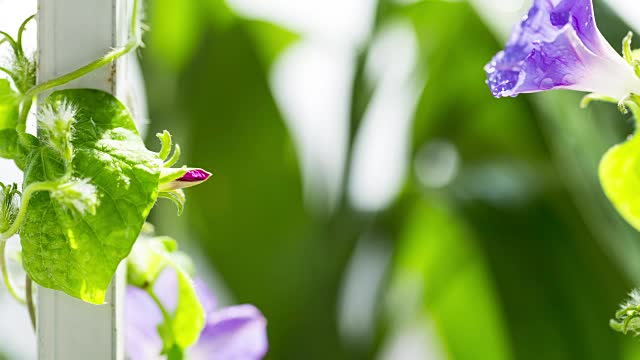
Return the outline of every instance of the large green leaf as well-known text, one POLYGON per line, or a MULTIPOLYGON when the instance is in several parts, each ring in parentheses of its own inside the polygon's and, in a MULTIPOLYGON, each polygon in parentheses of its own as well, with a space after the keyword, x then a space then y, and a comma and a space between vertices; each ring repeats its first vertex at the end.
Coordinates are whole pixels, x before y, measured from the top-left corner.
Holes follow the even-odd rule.
MULTIPOLYGON (((0 157, 14 160, 20 169, 24 168, 25 159, 30 150, 23 144, 19 141, 19 137, 15 128, 17 124, 19 115, 19 95, 12 89, 8 80, 4 79, 0 79, 0 157)), ((24 136, 28 140, 36 140, 29 135, 24 136)), ((33 141, 35 146, 38 141, 33 141)))
POLYGON ((0 157, 14 160, 19 168, 23 169, 31 148, 38 145, 38 140, 34 137, 30 135, 25 135, 25 139, 32 143, 26 146, 21 143, 18 133, 15 129, 2 129, 0 132, 0 157))
POLYGON ((205 318, 204 311, 197 296, 193 282, 186 271, 179 266, 174 260, 170 260, 170 266, 177 271, 178 281, 178 303, 174 313, 171 325, 176 338, 176 344, 184 349, 193 344, 198 340, 201 331, 204 326, 205 318))
POLYGON ((640 199, 639 195, 640 183, 640 137, 635 135, 624 143, 614 146, 606 153, 601 162, 599 172, 601 182, 605 192, 616 208, 625 219, 638 230, 640 230, 640 199))
MULTIPOLYGON (((88 302, 99 304, 104 301, 105 292, 119 263, 128 255, 158 194, 159 170, 162 164, 158 156, 146 149, 138 134, 132 117, 119 101, 109 94, 94 90, 62 90, 51 95, 52 101, 68 101, 79 109, 74 125, 75 135, 72 142, 75 150, 73 161, 73 176, 80 179, 88 179, 97 189, 97 207, 95 213, 80 215, 67 209, 45 192, 37 193, 30 202, 29 209, 21 234, 24 265, 29 275, 40 285, 62 291, 88 302)), ((35 182, 56 180, 63 174, 63 166, 59 155, 50 148, 44 146, 30 153, 30 161, 25 173, 25 187, 35 182)))

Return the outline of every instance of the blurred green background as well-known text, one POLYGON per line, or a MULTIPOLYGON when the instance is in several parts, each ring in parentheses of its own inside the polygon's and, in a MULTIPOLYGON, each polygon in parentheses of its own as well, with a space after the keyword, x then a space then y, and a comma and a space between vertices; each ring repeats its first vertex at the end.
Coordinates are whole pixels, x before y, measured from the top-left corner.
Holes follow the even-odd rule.
MULTIPOLYGON (((184 149, 183 163, 206 168, 215 174, 211 182, 189 191, 185 215, 176 219, 173 204, 161 203, 151 216, 159 231, 177 237, 202 266, 202 275, 215 284, 223 303, 255 303, 269 320, 270 360, 379 359, 383 360, 640 359, 640 343, 609 330, 608 321, 626 295, 640 280, 640 236, 622 220, 605 198, 597 180, 597 166, 602 153, 632 132, 632 122, 610 105, 595 104, 587 110, 578 109, 580 94, 560 92, 495 100, 486 88, 483 67, 503 45, 510 27, 530 5, 529 0, 409 1, 373 0, 322 1, 246 0, 147 0, 146 23, 150 26, 141 55, 149 102, 149 134, 168 128, 184 149), (364 31, 349 32, 349 23, 364 31)), ((604 2, 595 2, 599 28, 615 47, 630 28, 604 2)), ((150 149, 158 146, 153 136, 148 136, 150 149)))
MULTIPOLYGON (((531 3, 514 1, 508 15, 497 12, 492 1, 380 1, 371 5, 370 24, 362 41, 335 41, 341 37, 319 38, 275 18, 237 9, 221 0, 153 0, 147 5, 150 28, 142 58, 150 106, 150 134, 169 127, 186 151, 184 162, 213 170, 213 181, 189 192, 185 214, 176 222, 172 205, 162 203, 153 216, 161 231, 186 239, 186 247, 213 270, 231 302, 256 304, 269 319, 270 359, 457 359, 640 359, 640 343, 609 330, 608 321, 627 292, 640 280, 640 236, 619 218, 602 194, 597 178, 597 163, 607 148, 628 136, 632 122, 612 106, 596 104, 586 111, 577 108, 581 95, 561 92, 494 100, 485 85, 483 67, 505 42, 504 21, 510 26, 531 3), (350 72, 314 74, 314 63, 344 53, 350 72), (300 90, 329 85, 329 90, 286 92, 287 82, 302 83, 300 90), (335 119, 333 105, 344 107, 344 117, 335 119), (315 162, 328 162, 338 171, 325 171, 315 162), (330 81, 313 82, 324 77, 338 80, 333 91, 330 81), (295 52, 306 54, 294 62, 288 61, 295 52), (321 156, 307 156, 315 145, 321 156), (337 103, 320 98, 323 94, 337 98, 337 103)), ((616 47, 629 28, 607 6, 595 4, 600 28, 616 47)), ((338 20, 347 4, 327 2, 338 20)), ((314 14, 300 13, 301 21, 314 14)))

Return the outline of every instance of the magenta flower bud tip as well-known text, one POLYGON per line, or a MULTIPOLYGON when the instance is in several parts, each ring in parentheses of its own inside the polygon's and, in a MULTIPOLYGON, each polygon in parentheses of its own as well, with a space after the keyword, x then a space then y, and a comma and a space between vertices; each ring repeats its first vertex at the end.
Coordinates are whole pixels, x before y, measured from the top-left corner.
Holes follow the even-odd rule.
POLYGON ((188 171, 185 175, 175 181, 186 182, 198 182, 198 183, 206 181, 212 174, 202 169, 193 169, 189 171, 188 171))
MULTIPOLYGON (((194 186, 198 185, 202 183, 210 178, 212 174, 202 169, 196 168, 188 168, 186 173, 179 178, 170 181, 164 182, 161 179, 161 183, 159 189, 162 192, 166 192, 194 186)), ((166 169, 168 173, 179 171, 185 169, 166 169)))

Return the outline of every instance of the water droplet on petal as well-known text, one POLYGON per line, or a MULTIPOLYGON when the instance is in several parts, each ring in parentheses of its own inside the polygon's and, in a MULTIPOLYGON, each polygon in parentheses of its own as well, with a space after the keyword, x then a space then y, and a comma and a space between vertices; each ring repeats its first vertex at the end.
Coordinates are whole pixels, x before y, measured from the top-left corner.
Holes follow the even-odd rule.
POLYGON ((540 82, 539 87, 543 90, 548 90, 554 87, 554 83, 553 79, 549 78, 545 78, 540 82))

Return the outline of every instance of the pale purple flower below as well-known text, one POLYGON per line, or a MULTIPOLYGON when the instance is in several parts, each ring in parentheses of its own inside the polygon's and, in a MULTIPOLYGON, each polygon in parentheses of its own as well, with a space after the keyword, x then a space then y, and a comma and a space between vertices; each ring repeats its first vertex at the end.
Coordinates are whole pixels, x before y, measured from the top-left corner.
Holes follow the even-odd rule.
MULTIPOLYGON (((200 279, 195 281, 197 292, 206 314, 206 323, 196 344, 188 349, 186 355, 186 360, 258 360, 263 358, 266 353, 268 346, 266 331, 266 320, 257 308, 251 305, 242 305, 226 307, 217 309, 215 297, 209 288, 200 279)), ((125 314, 126 318, 126 347, 127 359, 134 360, 148 360, 165 359, 160 354, 162 347, 162 341, 157 332, 157 327, 162 321, 162 315, 153 301, 145 291, 130 285, 127 289, 125 314)), ((169 310, 174 309, 177 303, 177 280, 174 272, 166 269, 160 276, 155 285, 154 289, 157 295, 169 310)))
POLYGON ((556 89, 565 89, 592 92, 620 100, 629 94, 640 90, 640 80, 636 77, 632 67, 612 48, 599 31, 595 23, 592 0, 534 0, 533 5, 520 24, 516 25, 504 50, 498 53, 485 68, 487 75, 487 82, 494 97, 515 96, 521 93, 528 93, 556 89))

